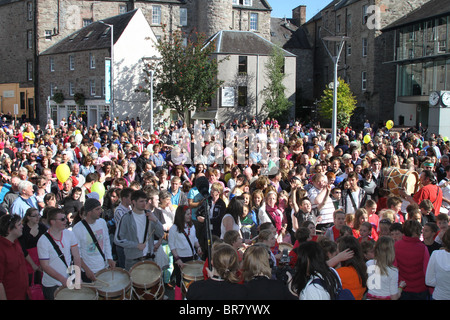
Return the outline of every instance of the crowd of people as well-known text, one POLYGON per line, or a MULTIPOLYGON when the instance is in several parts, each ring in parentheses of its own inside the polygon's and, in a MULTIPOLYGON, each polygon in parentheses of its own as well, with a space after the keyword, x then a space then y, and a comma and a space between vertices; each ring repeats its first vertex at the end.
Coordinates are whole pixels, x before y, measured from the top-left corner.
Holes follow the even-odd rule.
POLYGON ((375 128, 367 122, 360 131, 350 127, 339 129, 336 146, 331 144, 331 134, 317 124, 311 125, 293 121, 282 126, 274 119, 256 120, 216 124, 207 120, 197 124, 203 138, 195 141, 194 125, 167 119, 155 125, 155 131, 150 133, 138 119, 113 120, 106 116, 100 124, 88 127, 82 116, 71 115, 56 125, 50 120, 44 128, 27 122, 14 123, 2 117, 0 128, 0 299, 40 299, 53 300, 58 289, 71 284, 73 265, 80 267, 82 283, 96 283, 98 272, 106 268, 130 270, 141 261, 153 261, 160 267, 165 290, 174 290, 174 299, 259 300, 334 300, 338 299, 373 300, 450 300, 450 233, 448 229, 450 202, 450 146, 447 138, 425 132, 420 126, 394 130, 382 126, 375 128), (192 282, 183 293, 183 269, 192 261, 203 261, 203 280, 192 282), (206 150, 227 132, 231 134, 231 149, 222 155, 213 148, 204 156, 195 156, 194 149, 206 150), (253 129, 256 148, 247 140, 243 149, 239 147, 238 136, 253 129))

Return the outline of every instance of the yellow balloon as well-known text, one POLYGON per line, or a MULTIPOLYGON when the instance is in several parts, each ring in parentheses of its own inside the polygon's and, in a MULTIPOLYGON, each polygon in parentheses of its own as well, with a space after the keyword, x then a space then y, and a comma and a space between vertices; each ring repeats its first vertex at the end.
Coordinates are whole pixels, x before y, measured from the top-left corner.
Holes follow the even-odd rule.
POLYGON ((59 182, 60 181, 62 183, 66 182, 69 178, 71 175, 71 171, 69 167, 65 164, 61 164, 57 167, 56 171, 56 175, 59 182))
POLYGON ((91 192, 95 192, 99 194, 99 198, 102 199, 105 193, 105 188, 103 184, 104 183, 99 182, 95 182, 92 186, 91 188, 91 192))
POLYGON ((370 135, 365 135, 364 138, 364 143, 368 144, 371 140, 371 139, 370 135))
POLYGON ((394 126, 394 122, 392 120, 388 120, 386 123, 387 130, 388 128, 389 130, 394 126))

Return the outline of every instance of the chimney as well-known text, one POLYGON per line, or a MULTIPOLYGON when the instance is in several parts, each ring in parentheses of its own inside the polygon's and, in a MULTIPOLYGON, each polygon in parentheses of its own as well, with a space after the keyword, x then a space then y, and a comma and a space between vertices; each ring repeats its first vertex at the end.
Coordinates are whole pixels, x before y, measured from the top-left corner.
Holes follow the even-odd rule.
POLYGON ((292 10, 292 17, 296 25, 299 26, 303 25, 306 21, 306 5, 300 5, 292 10))

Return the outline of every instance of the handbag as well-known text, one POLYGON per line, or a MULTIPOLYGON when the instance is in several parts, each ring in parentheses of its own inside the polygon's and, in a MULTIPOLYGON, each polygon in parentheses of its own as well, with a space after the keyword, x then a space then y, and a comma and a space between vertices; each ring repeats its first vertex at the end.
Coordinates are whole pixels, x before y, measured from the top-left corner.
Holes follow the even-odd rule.
POLYGON ((32 283, 30 287, 30 296, 31 300, 45 300, 43 292, 42 284, 39 284, 35 283, 35 273, 33 273, 32 279, 32 283))

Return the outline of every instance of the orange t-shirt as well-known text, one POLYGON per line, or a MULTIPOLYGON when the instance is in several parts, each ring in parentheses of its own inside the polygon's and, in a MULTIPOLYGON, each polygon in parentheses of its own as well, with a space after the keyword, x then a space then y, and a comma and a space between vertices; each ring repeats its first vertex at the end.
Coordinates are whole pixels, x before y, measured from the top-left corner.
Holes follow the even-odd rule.
POLYGON ((357 300, 362 300, 364 294, 366 289, 367 288, 363 287, 360 279, 356 271, 353 267, 350 266, 346 267, 341 267, 336 270, 341 278, 342 286, 345 289, 349 289, 352 293, 356 301, 357 300))

